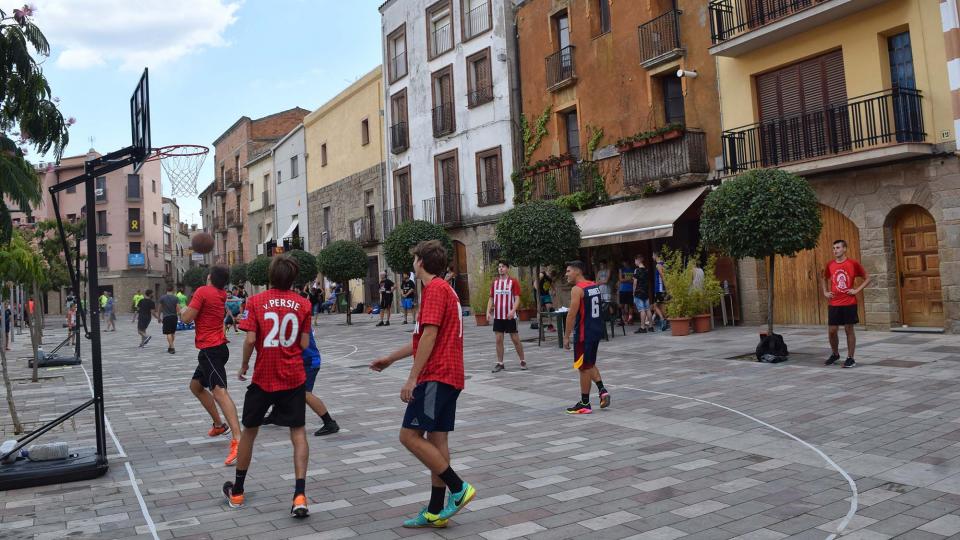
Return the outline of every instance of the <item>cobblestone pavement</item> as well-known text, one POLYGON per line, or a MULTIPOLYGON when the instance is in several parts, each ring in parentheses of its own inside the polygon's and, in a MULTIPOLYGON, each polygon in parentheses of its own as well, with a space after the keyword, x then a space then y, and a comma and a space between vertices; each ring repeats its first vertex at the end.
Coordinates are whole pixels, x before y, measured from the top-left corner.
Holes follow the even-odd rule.
MULTIPOLYGON (((126 457, 112 443, 109 474, 93 481, 0 492, 0 538, 149 537, 151 532, 124 464, 129 463, 160 538, 393 538, 417 535, 494 540, 512 538, 827 538, 850 509, 851 489, 844 477, 810 448, 760 423, 768 423, 816 446, 853 478, 859 491, 857 512, 846 528, 847 538, 939 538, 960 535, 960 393, 954 386, 960 372, 960 337, 861 332, 857 369, 823 368, 825 333, 822 329, 784 329, 793 357, 787 364, 769 365, 737 359, 755 347, 757 328, 720 329, 708 334, 678 338, 660 334, 619 336, 601 345, 599 366, 613 397, 611 408, 575 418, 562 412, 579 397, 569 352, 558 349, 554 339, 538 348, 530 329, 523 329, 530 371, 519 371, 512 348, 507 346, 507 371, 491 375, 495 352, 491 330, 466 322, 467 387, 459 402, 457 428, 451 437, 455 469, 478 488, 478 498, 444 530, 417 531, 399 528, 401 520, 419 510, 428 496, 428 477, 423 467, 398 444, 397 435, 403 409, 398 393, 410 363, 399 363, 380 375, 365 369, 371 358, 408 341, 411 325, 373 328, 374 320, 362 315, 348 328, 340 316, 324 316, 316 330, 325 361, 316 388, 343 429, 338 435, 310 439, 310 470, 307 485, 312 515, 302 522, 287 517, 293 485, 292 453, 286 429, 262 428, 247 481, 248 507, 231 511, 218 494, 223 481, 233 478, 233 469, 223 465, 228 439, 205 437, 210 420, 186 388, 196 362, 191 332, 180 333, 177 353, 169 356, 155 322, 152 342, 142 351, 130 320, 121 321, 119 332, 104 334, 107 414, 126 457)), ((29 426, 57 416, 90 394, 83 371, 78 367, 46 370, 41 385, 27 384, 26 360, 15 360, 16 401, 29 426)), ((93 441, 92 419, 88 413, 44 439, 89 446, 93 441)), ((239 364, 240 336, 231 333, 231 378, 239 364)), ((231 379, 230 393, 241 407, 244 385, 231 379)), ((26 334, 18 339, 13 357, 24 357, 26 334)), ((48 330, 48 344, 63 336, 63 329, 48 330)), ((9 414, 2 409, 4 436, 10 436, 9 414)), ((309 432, 320 423, 308 410, 309 432)))

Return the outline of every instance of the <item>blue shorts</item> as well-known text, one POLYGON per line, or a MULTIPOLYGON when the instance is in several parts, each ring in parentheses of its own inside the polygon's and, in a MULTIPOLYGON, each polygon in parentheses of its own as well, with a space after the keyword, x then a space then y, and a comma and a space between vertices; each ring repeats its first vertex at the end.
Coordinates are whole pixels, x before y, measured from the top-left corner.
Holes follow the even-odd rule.
POLYGON ((414 308, 414 302, 412 298, 403 298, 402 301, 402 309, 409 310, 414 308))
POLYGON ((314 368, 305 366, 306 375, 305 388, 307 392, 312 392, 314 387, 315 381, 320 368, 318 367, 314 368))
POLYGON ((416 386, 413 392, 413 399, 408 403, 404 417, 402 427, 419 431, 430 432, 447 432, 454 431, 456 405, 457 399, 461 391, 447 384, 434 381, 427 381, 416 386))
POLYGON ((541 304, 543 305, 548 304, 552 304, 552 298, 550 294, 544 294, 540 296, 541 304))
POLYGON ((635 307, 638 311, 642 311, 647 310, 651 307, 648 299, 638 297, 634 296, 633 301, 635 307))

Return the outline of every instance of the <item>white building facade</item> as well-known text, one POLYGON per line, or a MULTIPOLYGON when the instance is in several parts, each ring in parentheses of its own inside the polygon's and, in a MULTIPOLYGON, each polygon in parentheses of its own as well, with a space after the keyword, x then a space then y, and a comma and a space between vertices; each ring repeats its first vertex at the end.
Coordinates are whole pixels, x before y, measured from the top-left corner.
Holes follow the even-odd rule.
POLYGON ((297 249, 306 249, 308 239, 307 184, 304 130, 302 123, 284 137, 272 148, 273 178, 276 193, 274 230, 276 245, 284 247, 284 250, 297 249))
POLYGON ((250 186, 249 217, 248 221, 250 229, 249 239, 250 243, 249 252, 255 256, 272 254, 272 246, 276 245, 274 227, 275 218, 274 203, 276 197, 273 187, 273 181, 274 175, 272 150, 268 148, 261 153, 255 156, 245 165, 250 186))

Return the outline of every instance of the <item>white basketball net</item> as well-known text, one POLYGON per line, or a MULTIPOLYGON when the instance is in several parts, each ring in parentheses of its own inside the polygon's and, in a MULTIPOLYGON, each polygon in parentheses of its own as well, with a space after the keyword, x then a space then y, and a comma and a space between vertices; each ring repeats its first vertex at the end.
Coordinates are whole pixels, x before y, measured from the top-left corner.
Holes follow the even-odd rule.
POLYGON ((159 159, 170 183, 172 196, 193 196, 198 194, 197 179, 209 149, 201 146, 184 145, 173 148, 167 147, 157 150, 154 159, 159 159))

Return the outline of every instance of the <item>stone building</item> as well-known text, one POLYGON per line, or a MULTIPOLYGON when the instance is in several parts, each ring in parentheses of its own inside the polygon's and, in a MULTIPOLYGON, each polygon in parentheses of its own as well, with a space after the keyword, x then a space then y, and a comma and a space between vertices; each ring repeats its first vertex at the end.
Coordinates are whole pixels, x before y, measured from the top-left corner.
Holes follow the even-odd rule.
POLYGON ((164 272, 167 283, 178 287, 182 285, 182 278, 184 274, 190 267, 189 262, 190 255, 187 251, 190 245, 188 228, 186 224, 180 221, 180 210, 175 198, 163 197, 163 236, 164 272))
MULTIPOLYGON (((956 26, 956 3, 909 0, 858 2, 835 0, 791 4, 788 10, 758 11, 759 0, 726 0, 709 4, 713 44, 709 50, 717 59, 724 131, 721 140, 727 176, 758 167, 778 167, 805 177, 819 197, 824 225, 818 247, 778 262, 773 280, 776 300, 775 323, 825 324, 827 303, 820 290, 819 280, 835 239, 847 240, 851 257, 860 259, 874 280, 860 298, 860 321, 872 329, 960 331, 960 174, 951 90, 960 84, 956 60, 948 63, 945 42, 952 43, 949 29, 956 26)), ((759 261, 741 261, 739 276, 746 322, 764 323, 767 276, 759 261)))

